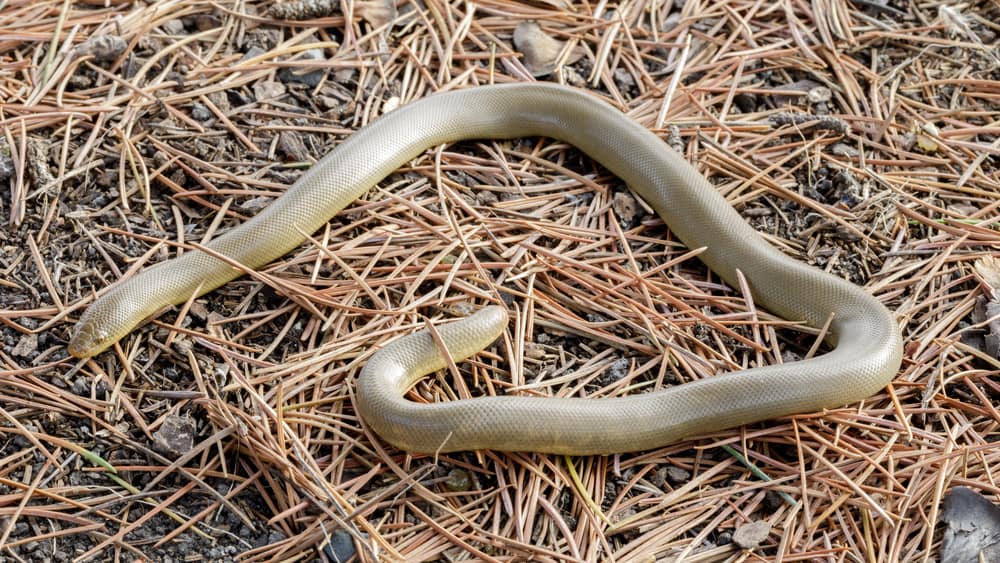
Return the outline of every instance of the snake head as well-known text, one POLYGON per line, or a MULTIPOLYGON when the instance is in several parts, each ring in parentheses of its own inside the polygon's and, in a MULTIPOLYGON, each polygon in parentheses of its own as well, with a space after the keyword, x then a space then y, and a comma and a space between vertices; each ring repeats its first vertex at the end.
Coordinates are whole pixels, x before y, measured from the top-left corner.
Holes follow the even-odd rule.
MULTIPOLYGON (((134 328, 165 305, 173 303, 170 291, 158 290, 157 281, 167 275, 162 268, 151 267, 131 277, 120 281, 89 305, 81 316, 72 332, 67 351, 73 356, 82 359, 96 355, 108 348, 130 332, 134 328)), ((183 272, 182 265, 177 267, 183 272)))
POLYGON ((94 321, 88 310, 78 322, 74 328, 67 348, 70 355, 77 358, 84 359, 94 356, 113 344, 114 340, 109 332, 100 328, 99 323, 94 321))

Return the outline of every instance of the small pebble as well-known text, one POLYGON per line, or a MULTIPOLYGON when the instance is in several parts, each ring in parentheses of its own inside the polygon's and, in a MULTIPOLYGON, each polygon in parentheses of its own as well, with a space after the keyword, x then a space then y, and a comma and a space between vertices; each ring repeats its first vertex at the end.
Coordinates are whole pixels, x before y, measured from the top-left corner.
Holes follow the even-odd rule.
POLYGON ((535 343, 527 343, 524 349, 524 353, 526 358, 536 360, 541 360, 545 358, 546 352, 543 346, 535 343))
POLYGON ((12 355, 24 358, 29 358, 37 352, 38 348, 38 338, 37 334, 31 333, 21 335, 21 336, 18 342, 11 351, 12 355))
POLYGON ((0 181, 7 180, 13 176, 15 169, 14 161, 9 155, 0 153, 0 181))
POLYGON ((160 27, 166 34, 173 35, 181 35, 185 34, 185 27, 183 22, 179 19, 174 18, 166 21, 160 27))
POLYGON ((154 447, 163 454, 177 458, 191 451, 194 445, 195 426, 193 421, 185 416, 171 414, 166 417, 163 423, 153 435, 154 447))
POLYGON ((195 28, 199 31, 205 31, 218 28, 222 26, 222 23, 219 17, 213 14, 199 14, 194 17, 195 28))
POLYGON ((830 148, 830 153, 836 156, 841 156, 851 158, 855 158, 859 156, 859 151, 855 148, 845 143, 835 143, 830 148))
POLYGON ((301 136, 298 132, 290 130, 279 132, 278 143, 278 150, 292 161, 307 161, 310 155, 309 151, 305 148, 305 143, 301 136))
POLYGON ((322 68, 315 70, 308 70, 307 60, 325 61, 326 58, 322 49, 309 49, 301 54, 299 58, 300 66, 292 68, 284 68, 279 71, 278 76, 279 80, 288 83, 292 82, 304 84, 310 88, 318 86, 322 82, 326 75, 328 69, 322 68))
POLYGON ((212 119, 213 115, 209 108, 203 104, 198 102, 192 103, 191 112, 192 118, 200 122, 206 122, 212 119))
POLYGON ((88 382, 84 377, 78 377, 73 380, 71 387, 71 391, 76 395, 86 397, 90 395, 90 386, 88 382))
POLYGON ((811 103, 824 103, 830 101, 832 98, 832 93, 830 89, 824 86, 818 86, 807 91, 807 97, 811 103))
POLYGON ((332 96, 324 95, 319 95, 316 99, 319 106, 323 109, 329 111, 337 111, 341 109, 341 102, 336 98, 332 96))
POLYGON ((691 478, 691 474, 689 471, 677 466, 671 466, 667 468, 666 477, 669 482, 673 484, 677 484, 686 482, 691 478))
POLYGON ((89 55, 93 56, 95 61, 100 62, 109 62, 117 59, 125 50, 128 44, 123 38, 112 35, 97 35, 88 39, 76 47, 74 52, 79 56, 85 56, 89 55))
POLYGON ((764 521, 758 521, 739 526, 732 535, 732 540, 735 544, 744 549, 751 549, 755 548, 769 536, 771 529, 771 525, 764 521))
POLYGON ((470 490, 472 486, 472 478, 470 474, 466 469, 454 468, 449 471, 445 480, 444 481, 445 487, 452 492, 462 492, 470 490))
POLYGON ((626 358, 618 358, 606 370, 601 379, 602 384, 607 385, 619 381, 627 375, 631 364, 630 360, 626 358))
POLYGON ((476 193, 476 198, 477 204, 486 206, 493 205, 497 203, 498 199, 494 191, 488 190, 478 190, 476 193))
POLYGON ((345 562, 352 558, 356 554, 356 550, 353 539, 350 534, 342 529, 337 529, 331 535, 330 542, 324 547, 324 551, 330 561, 339 562, 345 562))
POLYGON ((260 47, 255 45, 250 47, 246 52, 240 59, 240 63, 264 54, 268 51, 260 47))
POLYGON ((262 81, 254 84, 253 87, 254 96, 257 101, 273 100, 279 98, 285 94, 287 90, 286 86, 280 82, 274 81, 262 81))

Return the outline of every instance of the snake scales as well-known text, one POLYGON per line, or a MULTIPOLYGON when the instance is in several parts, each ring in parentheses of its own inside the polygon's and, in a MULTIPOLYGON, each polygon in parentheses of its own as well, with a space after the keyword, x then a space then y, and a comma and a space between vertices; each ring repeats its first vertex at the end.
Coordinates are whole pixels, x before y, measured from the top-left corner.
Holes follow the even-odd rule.
MULTIPOLYGON (((546 136, 572 143, 619 176, 669 224, 678 237, 691 248, 706 247, 699 258, 731 285, 737 285, 737 268, 744 274, 757 303, 786 318, 821 326, 832 316, 828 339, 833 351, 813 359, 734 372, 645 394, 592 400, 577 398, 486 397, 432 404, 416 404, 402 397, 418 378, 446 364, 433 339, 426 331, 396 339, 370 359, 358 381, 357 406, 364 420, 386 440, 403 449, 422 452, 485 449, 591 454, 649 449, 701 433, 795 413, 814 411, 864 399, 886 385, 900 366, 902 350, 899 330, 890 312, 864 291, 841 279, 785 256, 754 231, 693 167, 652 133, 586 92, 549 84, 515 84, 480 87, 431 96, 398 109, 356 132, 309 170, 284 194, 262 212, 208 244, 213 251, 255 269, 294 249, 334 215, 394 170, 432 146, 464 139, 546 136)), ((238 270, 204 252, 192 251, 117 283, 86 310, 74 331, 68 350, 76 357, 88 357, 102 351, 162 308, 210 291, 239 275, 238 270)), ((437 330, 455 361, 483 349, 501 333, 507 320, 503 309, 493 306, 437 330)))

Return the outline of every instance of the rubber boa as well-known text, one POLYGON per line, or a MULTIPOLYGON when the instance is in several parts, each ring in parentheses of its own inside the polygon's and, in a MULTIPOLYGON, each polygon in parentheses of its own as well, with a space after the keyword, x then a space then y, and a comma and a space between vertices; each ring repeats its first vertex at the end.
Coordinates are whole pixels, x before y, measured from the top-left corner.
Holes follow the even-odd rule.
MULTIPOLYGON (((357 383, 356 407, 365 422, 387 441, 404 450, 427 452, 486 449, 574 454, 600 454, 651 449, 698 434, 797 413, 811 412, 859 401, 879 391, 895 376, 902 359, 901 335, 892 314, 878 301, 854 284, 790 258, 766 242, 690 164, 652 133, 588 92, 551 84, 532 83, 485 86, 432 95, 392 111, 354 133, 322 159, 264 211, 208 243, 210 250, 255 269, 293 250, 337 213, 382 179, 429 148, 456 140, 545 136, 571 143, 618 175, 666 221, 678 238, 691 248, 705 247, 699 258, 728 283, 736 287, 738 268, 746 278, 756 302, 779 316, 818 327, 831 319, 827 339, 833 351, 807 360, 733 372, 638 395, 602 399, 502 396, 423 404, 404 399, 405 392, 421 377, 446 365, 446 359, 427 330, 398 338, 373 355, 364 367, 357 383)), ((210 291, 239 275, 239 271, 203 251, 190 251, 117 283, 85 311, 75 328, 68 350, 76 358, 100 353, 160 309, 210 291)), ((504 308, 492 306, 436 330, 452 358, 457 362, 485 348, 503 331, 507 318, 504 308)))

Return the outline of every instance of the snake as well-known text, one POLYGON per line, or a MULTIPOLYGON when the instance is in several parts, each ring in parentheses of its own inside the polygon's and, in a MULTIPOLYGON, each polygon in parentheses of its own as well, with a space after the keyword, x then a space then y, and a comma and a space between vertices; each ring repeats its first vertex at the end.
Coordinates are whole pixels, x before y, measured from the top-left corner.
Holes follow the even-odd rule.
POLYGON ((72 331, 67 352, 84 359, 103 351, 159 311, 209 292, 243 273, 233 263, 256 269, 295 249, 340 211, 394 171, 433 147, 463 140, 547 137, 571 144, 618 176, 661 217, 678 239, 692 249, 703 249, 698 257, 730 286, 739 288, 741 274, 756 304, 783 318, 823 330, 829 351, 803 360, 759 366, 700 378, 646 392, 609 397, 544 397, 509 394, 427 402, 412 400, 406 394, 423 376, 478 353, 498 339, 508 324, 505 306, 491 304, 464 318, 395 338, 372 354, 360 371, 354 392, 355 409, 366 425, 394 447, 417 453, 489 450, 582 455, 620 453, 653 449, 700 435, 791 415, 816 412, 862 401, 887 387, 902 363, 902 335, 891 311, 861 287, 785 254, 760 235, 686 159, 648 129, 590 91, 549 83, 511 83, 478 86, 433 94, 399 106, 353 132, 262 211, 206 244, 206 249, 190 250, 118 281, 86 308, 72 331))

